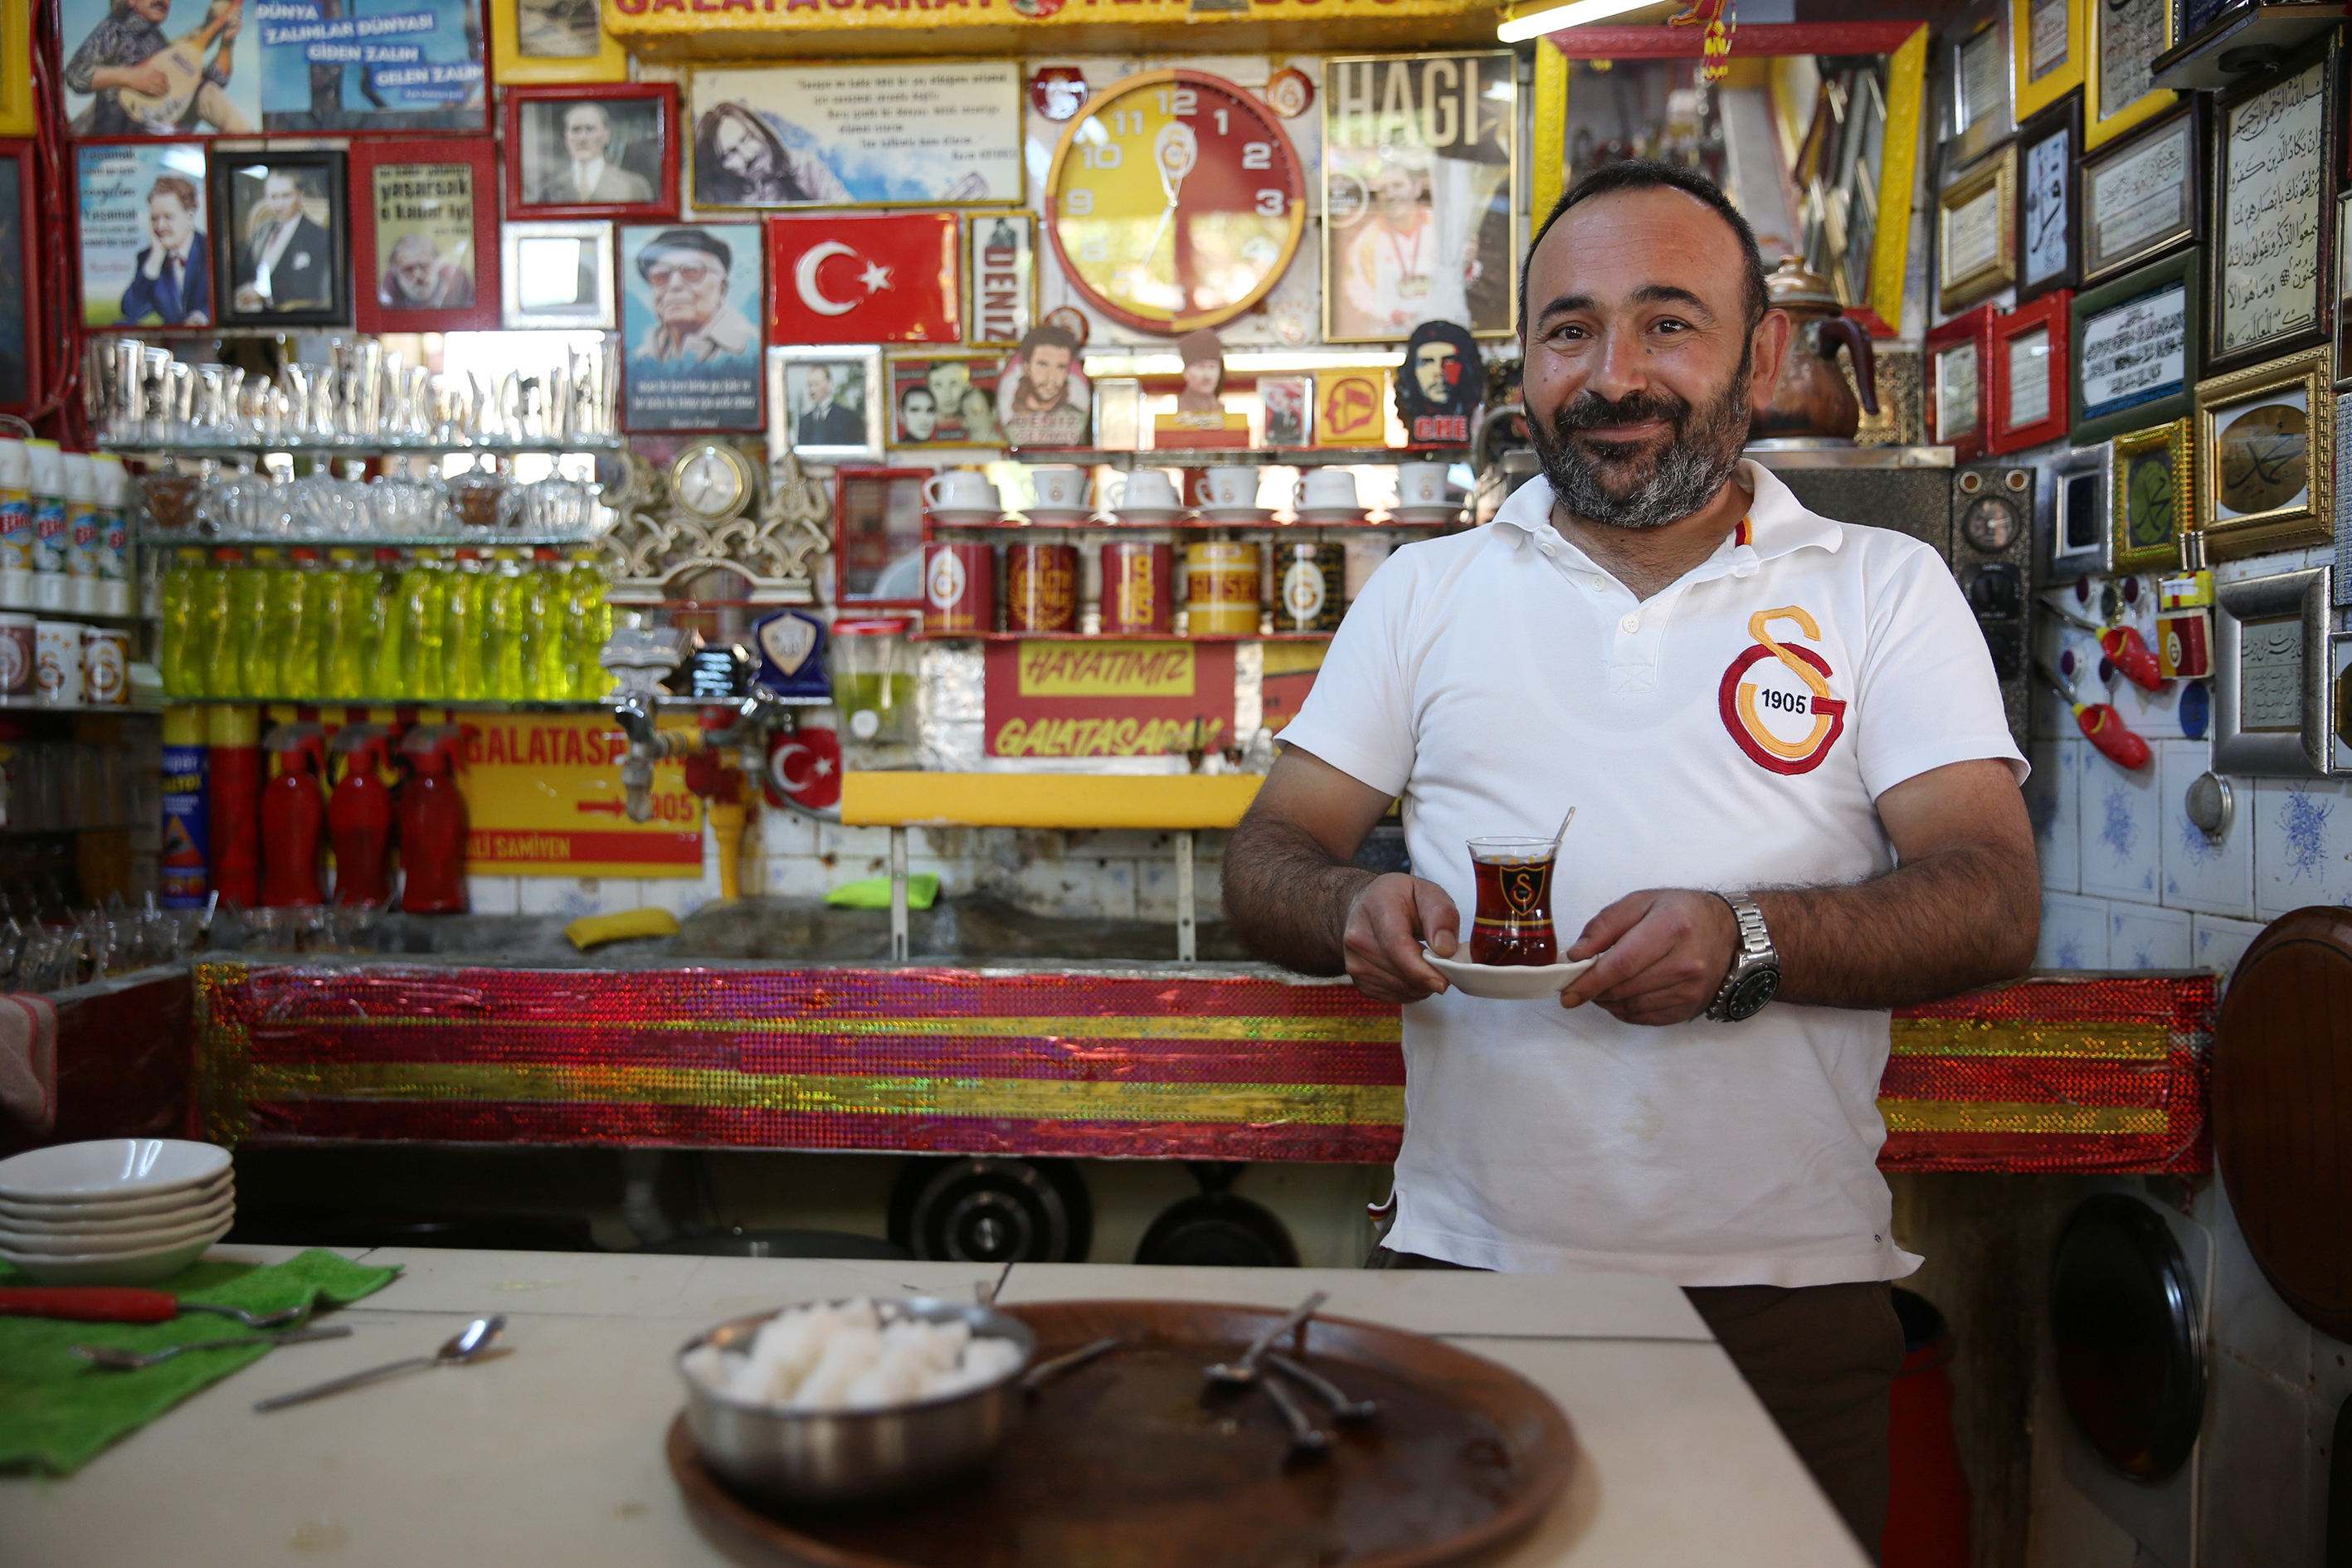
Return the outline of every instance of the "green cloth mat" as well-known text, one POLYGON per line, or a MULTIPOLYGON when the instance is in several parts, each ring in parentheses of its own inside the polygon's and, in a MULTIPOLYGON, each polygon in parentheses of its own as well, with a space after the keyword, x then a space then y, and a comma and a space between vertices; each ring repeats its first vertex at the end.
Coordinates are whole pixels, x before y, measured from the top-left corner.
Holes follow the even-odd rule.
MULTIPOLYGON (((888 909, 890 902, 890 882, 887 876, 880 876, 856 880, 834 889, 825 896, 827 905, 863 909, 888 909)), ((940 878, 934 873, 911 874, 907 880, 909 909, 925 910, 932 907, 939 890, 940 878)))
MULTIPOLYGON (((171 1321, 150 1324, 102 1323, 0 1315, 0 1470, 28 1468, 68 1475, 112 1443, 215 1381, 248 1365, 273 1348, 266 1344, 190 1352, 146 1368, 124 1372, 90 1365, 68 1348, 83 1342, 144 1352, 191 1341, 258 1333, 215 1313, 184 1312, 171 1321)), ((154 1287, 180 1297, 267 1315, 293 1307, 342 1304, 363 1298, 393 1280, 399 1268, 362 1267, 327 1250, 311 1249, 277 1266, 199 1262, 154 1287)), ((32 1286, 38 1282, 0 1264, 0 1286, 32 1286)), ((280 1327, 304 1326, 307 1317, 280 1327)))

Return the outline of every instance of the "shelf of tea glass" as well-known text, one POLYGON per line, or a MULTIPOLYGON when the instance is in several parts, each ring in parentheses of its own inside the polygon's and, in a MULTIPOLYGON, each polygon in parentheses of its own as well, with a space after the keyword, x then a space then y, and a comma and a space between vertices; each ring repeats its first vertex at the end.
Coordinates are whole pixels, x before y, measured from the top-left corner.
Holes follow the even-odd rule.
POLYGON ((488 530, 477 530, 459 534, 404 535, 371 535, 355 537, 212 535, 143 530, 136 536, 139 543, 167 548, 265 548, 369 551, 373 549, 586 547, 599 541, 583 536, 509 533, 488 530))
POLYGON ((383 440, 316 442, 256 440, 219 442, 121 442, 100 437, 97 444, 99 450, 132 458, 221 458, 268 453, 359 459, 375 456, 466 454, 499 456, 515 455, 616 452, 627 449, 624 437, 584 437, 514 442, 416 441, 402 442, 383 440))
POLYGON ((1278 533, 1297 531, 1341 534, 1402 530, 1434 531, 1463 526, 1459 517, 1441 522, 1368 520, 1352 523, 1290 521, 1243 522, 1199 521, 1140 523, 1093 521, 1083 523, 1034 523, 1007 521, 987 523, 950 523, 927 519, 927 526, 934 532, 982 532, 1136 534, 1166 531, 1278 533))
POLYGON ((998 642, 1044 641, 1107 643, 1122 642, 1231 644, 1248 642, 1329 642, 1333 632, 1292 632, 1186 635, 1171 632, 1030 632, 1026 631, 951 632, 914 633, 909 640, 938 642, 961 641, 998 642))
MULTIPOLYGON (((447 698, 283 696, 257 697, 164 697, 158 707, 142 710, 158 711, 162 707, 224 705, 274 708, 424 710, 468 712, 611 713, 614 700, 459 700, 447 698)), ((683 712, 740 703, 740 698, 717 699, 662 693, 653 705, 662 711, 683 712)), ((772 701, 789 707, 830 707, 831 696, 779 696, 770 693, 772 701)), ((116 708, 84 710, 89 711, 122 711, 116 708)))
POLYGON ((1009 459, 1029 465, 1111 466, 1118 468, 1230 466, 1314 467, 1345 465, 1387 465, 1420 461, 1468 461, 1471 449, 1465 446, 1425 446, 1403 447, 1328 448, 1161 448, 1137 450, 1034 448, 1009 448, 1009 459))

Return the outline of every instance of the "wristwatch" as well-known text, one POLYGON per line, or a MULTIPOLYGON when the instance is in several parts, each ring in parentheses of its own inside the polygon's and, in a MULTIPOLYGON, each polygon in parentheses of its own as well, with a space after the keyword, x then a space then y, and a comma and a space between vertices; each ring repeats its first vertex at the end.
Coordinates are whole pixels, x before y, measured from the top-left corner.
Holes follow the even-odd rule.
POLYGON ((1754 1016, 1774 998, 1781 980, 1780 959, 1770 939, 1759 907, 1746 894, 1720 894, 1735 914, 1738 931, 1738 944, 1729 971, 1705 1016, 1716 1021, 1741 1021, 1754 1016))

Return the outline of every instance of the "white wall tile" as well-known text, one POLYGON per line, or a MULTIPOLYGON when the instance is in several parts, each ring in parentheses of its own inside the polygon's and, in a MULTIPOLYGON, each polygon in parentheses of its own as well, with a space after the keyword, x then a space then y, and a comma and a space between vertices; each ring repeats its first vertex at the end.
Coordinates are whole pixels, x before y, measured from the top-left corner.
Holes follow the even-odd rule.
POLYGON ((2196 968, 2212 971, 2226 981, 2244 952, 2265 927, 2258 921, 2228 919, 2206 914, 2191 914, 2191 964, 2196 968))
POLYGON ((2352 805, 2339 784, 2291 780, 2252 780, 2253 795, 2256 914, 2266 921, 2303 906, 2352 902, 2352 805))
POLYGON ((469 912, 477 914, 514 915, 520 912, 518 878, 511 876, 469 876, 465 879, 469 912))
POLYGON ((2189 917, 2186 911, 2117 902, 2111 908, 2108 967, 2119 970, 2170 970, 2189 968, 2190 950, 2189 917))
POLYGON ((705 904, 717 899, 719 892, 715 878, 708 881, 698 879, 649 879, 639 881, 640 907, 667 909, 680 919, 686 918, 705 904))
MULTIPOLYGON (((767 896, 797 899, 822 899, 836 883, 832 869, 812 855, 769 857, 763 867, 762 888, 767 896)), ((856 879, 844 877, 843 881, 856 879)))
POLYGON ((2058 894, 2043 895, 2039 946, 2034 963, 2036 968, 2061 970, 2101 970, 2108 967, 2110 905, 2105 900, 2058 894))
POLYGON ((2045 889, 2068 893, 2079 892, 2081 869, 2079 837, 2082 741, 2036 739, 2028 749, 2032 773, 2023 790, 2034 832, 2042 884, 2045 889))
MULTIPOLYGON (((2157 743, 2161 809, 2160 851, 2164 905, 2249 919, 2253 912, 2252 868, 2254 832, 2242 809, 2236 813, 2221 844, 2214 844, 2187 817, 2184 801, 2190 783, 2210 769, 2210 746, 2206 742, 2170 740, 2157 743)), ((2232 781, 2232 791, 2242 809, 2251 797, 2242 781, 2232 781)))
POLYGON ((2159 768, 2153 764, 2127 772, 2086 744, 2083 756, 2079 816, 2082 893, 2152 903, 2157 902, 2162 816, 2158 792, 2159 768))
POLYGON ((519 912, 525 915, 559 915, 571 919, 638 908, 638 887, 635 879, 622 878, 585 879, 557 877, 518 877, 519 912))
POLYGON ((769 856, 814 854, 816 846, 816 820, 803 814, 787 809, 775 809, 763 804, 759 810, 757 841, 761 850, 769 856))
POLYGON ((1136 866, 1132 860, 1036 862, 1008 873, 998 869, 989 882, 1023 907, 1045 914, 1072 918, 1136 919, 1136 866))

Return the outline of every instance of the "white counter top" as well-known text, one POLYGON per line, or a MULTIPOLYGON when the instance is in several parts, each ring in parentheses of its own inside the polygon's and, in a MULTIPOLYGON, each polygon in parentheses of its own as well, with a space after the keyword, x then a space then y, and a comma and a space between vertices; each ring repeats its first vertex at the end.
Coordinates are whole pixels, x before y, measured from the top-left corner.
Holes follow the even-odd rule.
MULTIPOLYGON (((831 1295, 924 1290, 962 1298, 996 1270, 969 1265, 383 1249, 350 1256, 406 1268, 402 1279, 331 1319, 354 1327, 351 1339, 284 1348, 199 1394, 63 1479, 0 1477, 0 1539, 9 1568, 85 1568, 141 1563, 202 1568, 284 1564, 446 1568, 500 1563, 627 1568, 725 1563, 688 1521, 661 1455, 665 1431, 682 1401, 670 1356, 711 1322, 788 1301, 831 1295), (436 1346, 472 1315, 507 1313, 506 1351, 468 1367, 441 1368, 262 1416, 254 1400, 436 1346)), ((1002 1273, 1001 1300, 1171 1296, 1286 1305, 1318 1286, 1331 1291, 1330 1311, 1434 1334, 1515 1369, 1546 1390, 1568 1414, 1585 1455, 1576 1483, 1533 1536, 1497 1560, 1497 1568, 1674 1568, 1735 1561, 1747 1568, 1834 1568, 1865 1560, 1679 1291, 1659 1279, 1598 1273, 1506 1277, 1457 1273, 1021 1266, 1002 1273)), ((214 1258, 273 1262, 292 1249, 223 1247, 214 1258)))

